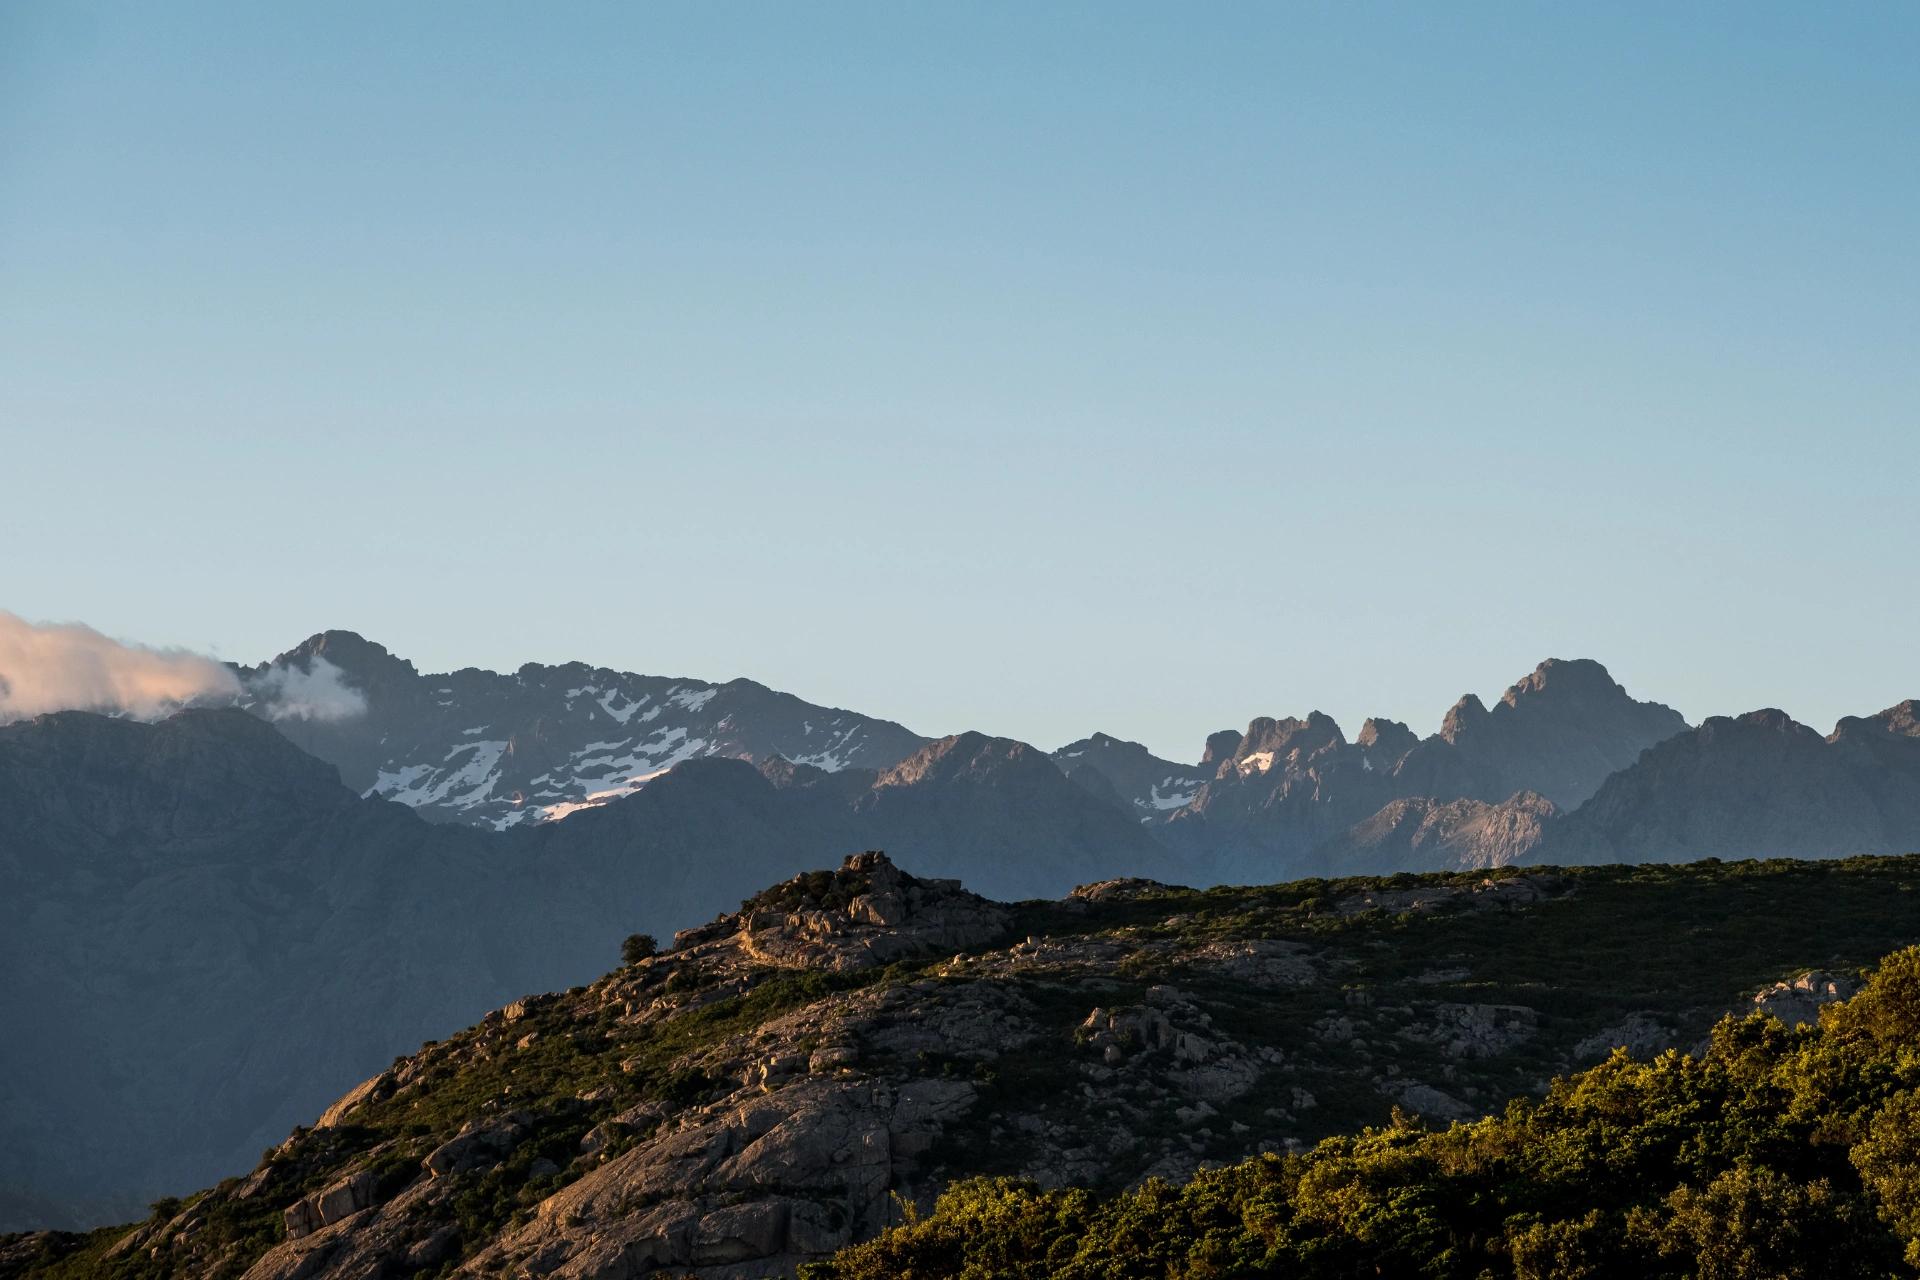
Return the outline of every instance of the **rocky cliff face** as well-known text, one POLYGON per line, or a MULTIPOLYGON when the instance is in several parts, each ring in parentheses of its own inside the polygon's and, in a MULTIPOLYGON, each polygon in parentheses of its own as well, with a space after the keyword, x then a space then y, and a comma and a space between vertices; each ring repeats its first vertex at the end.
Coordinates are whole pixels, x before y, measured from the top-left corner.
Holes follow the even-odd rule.
POLYGON ((1920 881, 1920 859, 1771 866, 1724 879, 1716 866, 1402 877, 1198 892, 1134 879, 1090 885, 1063 900, 1006 906, 909 874, 871 852, 778 884, 656 954, 565 992, 522 998, 365 1080, 252 1168, 131 1228, 0 1240, 0 1276, 64 1275, 329 1280, 376 1276, 771 1277, 875 1232, 958 1177, 994 1172, 1110 1190, 1150 1175, 1182 1179, 1203 1163, 1287 1148, 1384 1119, 1395 1105, 1438 1119, 1470 1117, 1614 1046, 1689 1044, 1730 1008, 1804 1012, 1846 990, 1851 970, 1920 930, 1908 885, 1920 881), (1698 930, 1683 922, 1733 917, 1743 928, 1698 930))
POLYGON ((572 663, 556 666, 528 663, 509 675, 471 668, 427 675, 379 645, 348 631, 328 631, 242 674, 251 692, 246 705, 268 715, 302 748, 336 765, 345 783, 360 793, 404 802, 432 820, 504 828, 558 818, 627 794, 650 778, 686 760, 719 756, 762 762, 780 757, 826 770, 888 768, 927 741, 896 723, 809 703, 742 678, 721 684, 696 679, 647 676, 572 663), (268 696, 322 677, 365 705, 303 708, 300 699, 268 696))
POLYGON ((1466 798, 1442 803, 1423 797, 1391 802, 1376 814, 1330 841, 1320 852, 1322 860, 1346 875, 1431 869, 1437 867, 1474 869, 1504 866, 1527 857, 1541 842, 1556 811, 1551 802, 1533 792, 1522 792, 1497 806, 1466 798))

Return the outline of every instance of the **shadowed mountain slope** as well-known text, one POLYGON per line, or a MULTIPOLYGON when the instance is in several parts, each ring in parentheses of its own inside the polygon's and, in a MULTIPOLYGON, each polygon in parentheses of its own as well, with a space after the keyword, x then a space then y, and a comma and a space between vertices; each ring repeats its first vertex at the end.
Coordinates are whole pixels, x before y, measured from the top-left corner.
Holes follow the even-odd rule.
POLYGON ((1589 802, 1554 826, 1534 856, 1559 861, 1671 861, 1700 856, 1821 856, 1920 849, 1920 738, 1910 700, 1871 717, 1847 717, 1828 738, 1774 710, 1761 710, 1735 718, 1717 717, 1648 751, 1636 764, 1609 779, 1589 802))
POLYGON ((1068 777, 1098 795, 1107 796, 1126 807, 1142 822, 1156 822, 1191 802, 1217 766, 1185 766, 1152 755, 1142 744, 1125 741, 1104 733, 1096 733, 1051 753, 1052 759, 1068 777))
POLYGON ((868 846, 914 847, 916 868, 968 877, 1008 898, 1055 893, 1110 871, 1168 877, 1172 863, 1138 824, 1074 786, 1033 748, 971 734, 928 745, 888 775, 726 759, 692 759, 619 803, 501 834, 425 821, 405 806, 357 797, 323 764, 253 717, 231 710, 186 712, 152 726, 73 712, 0 728, 0 1000, 0 1222, 93 1220, 195 1182, 255 1151, 352 1079, 524 990, 564 987, 599 974, 629 932, 665 932, 723 909, 795 868, 868 846))

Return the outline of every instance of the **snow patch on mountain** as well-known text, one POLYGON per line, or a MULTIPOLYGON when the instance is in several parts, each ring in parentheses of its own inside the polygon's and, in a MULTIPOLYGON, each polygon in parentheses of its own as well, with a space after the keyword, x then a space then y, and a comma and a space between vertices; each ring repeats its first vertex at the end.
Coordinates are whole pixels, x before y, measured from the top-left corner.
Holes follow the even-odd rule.
MULTIPOLYGON (((727 756, 763 763, 779 757, 829 771, 892 767, 927 741, 895 723, 813 704, 744 679, 723 683, 621 672, 574 663, 556 667, 528 663, 509 675, 471 668, 430 676, 351 632, 326 632, 258 668, 238 671, 257 690, 278 687, 316 670, 339 671, 344 688, 366 701, 366 714, 338 721, 306 720, 282 728, 300 747, 337 765, 344 781, 364 794, 407 804, 429 818, 502 829, 532 822, 550 822, 630 794, 667 769, 701 756, 727 756)), ((272 708, 259 697, 244 704, 265 718, 272 708)))

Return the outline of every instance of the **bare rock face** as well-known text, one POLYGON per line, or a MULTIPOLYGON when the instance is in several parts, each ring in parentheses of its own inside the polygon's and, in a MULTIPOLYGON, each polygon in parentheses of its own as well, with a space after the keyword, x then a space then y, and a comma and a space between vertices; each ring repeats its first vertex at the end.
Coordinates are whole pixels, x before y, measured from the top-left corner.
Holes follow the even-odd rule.
POLYGON ((372 1205, 378 1180, 371 1172, 363 1170, 344 1177, 298 1201, 283 1212, 286 1233, 289 1239, 295 1239, 312 1234, 324 1227, 340 1221, 372 1205))
POLYGON ((1322 846, 1320 856, 1344 873, 1380 873, 1418 868, 1479 869, 1507 865, 1525 858, 1543 840, 1546 825, 1557 813, 1552 802, 1534 792, 1522 792, 1495 806, 1472 798, 1440 802, 1424 796, 1399 800, 1322 846))
POLYGON ((1857 980, 1815 969, 1790 980, 1776 983, 1754 994, 1752 1004, 1754 1009, 1771 1015, 1789 1026, 1817 1021, 1819 1007, 1849 998, 1859 989, 1857 980))
POLYGON ((1441 1002, 1431 1006, 1421 1023, 1402 1032, 1403 1037, 1433 1044, 1450 1059, 1457 1061, 1490 1058, 1510 1051, 1534 1037, 1539 1021, 1535 1010, 1524 1006, 1441 1002))
POLYGON ((975 1088, 962 1080, 918 1079, 897 1085, 872 1080, 809 1076, 768 1095, 718 1106, 630 1149, 540 1204, 535 1219, 469 1260, 460 1274, 524 1273, 580 1280, 602 1280, 660 1272, 708 1277, 790 1274, 799 1262, 878 1231, 892 1220, 892 1191, 912 1191, 913 1159, 933 1145, 945 1123, 964 1115, 975 1103, 975 1088))
POLYGON ((773 966, 843 972, 882 966, 910 956, 970 949, 992 941, 1009 929, 1010 916, 1004 907, 961 889, 958 881, 918 879, 901 871, 881 852, 868 852, 848 857, 837 873, 798 876, 744 904, 740 913, 708 926, 676 935, 676 947, 707 945, 733 946, 752 961, 773 966))
POLYGON ((1082 1022, 1075 1036, 1084 1051, 1098 1057, 1099 1063, 1137 1086, 1153 1082, 1192 1101, 1187 1109, 1198 1116, 1200 1106, 1229 1103, 1248 1093, 1258 1081, 1262 1059, 1241 1043, 1215 1029, 1211 1016, 1193 999, 1176 988, 1163 985, 1151 988, 1143 1005, 1093 1009, 1082 1022))
POLYGON ((1576 1042, 1572 1050, 1573 1061, 1583 1066, 1605 1058, 1617 1048, 1624 1049, 1635 1058, 1648 1058, 1676 1045, 1678 1041, 1676 1031, 1669 1021, 1651 1013, 1637 1012, 1576 1042))

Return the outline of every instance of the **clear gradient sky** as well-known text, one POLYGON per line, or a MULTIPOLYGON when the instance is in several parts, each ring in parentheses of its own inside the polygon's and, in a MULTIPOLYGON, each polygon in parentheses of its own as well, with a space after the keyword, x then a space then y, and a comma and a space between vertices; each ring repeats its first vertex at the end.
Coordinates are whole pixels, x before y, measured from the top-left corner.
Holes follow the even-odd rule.
POLYGON ((1392 714, 1426 733, 1463 690, 1490 697, 1546 656, 1598 656, 1632 689, 1698 717, 1776 704, 1821 728, 1920 691, 1920 8, 1908 5, 266 5, 15 3, 0 6, 0 609, 255 661, 327 626, 357 629, 429 668, 580 659, 649 672, 755 679, 939 733, 977 726, 1051 746, 1100 728, 1191 759, 1207 731, 1270 713, 1392 714))

